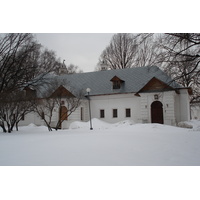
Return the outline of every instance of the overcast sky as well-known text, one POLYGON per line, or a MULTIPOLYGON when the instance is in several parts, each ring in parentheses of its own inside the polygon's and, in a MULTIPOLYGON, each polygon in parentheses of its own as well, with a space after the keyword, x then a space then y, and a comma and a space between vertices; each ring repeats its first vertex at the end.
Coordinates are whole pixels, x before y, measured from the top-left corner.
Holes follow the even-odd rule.
POLYGON ((77 65, 82 71, 87 72, 94 71, 96 66, 98 62, 99 57, 103 50, 108 46, 113 35, 112 33, 44 33, 38 34, 40 33, 36 34, 35 34, 38 41, 40 43, 45 47, 46 47, 50 50, 54 50, 56 53, 57 57, 61 57, 61 61, 65 60, 65 64, 67 65, 72 64, 77 65))

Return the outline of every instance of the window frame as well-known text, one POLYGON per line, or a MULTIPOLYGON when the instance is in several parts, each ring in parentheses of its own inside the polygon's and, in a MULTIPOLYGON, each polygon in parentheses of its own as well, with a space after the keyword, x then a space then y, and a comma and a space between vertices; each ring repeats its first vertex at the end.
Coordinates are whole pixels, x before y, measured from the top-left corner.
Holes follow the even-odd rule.
POLYGON ((105 110, 104 109, 100 109, 100 118, 105 118, 105 110))
POLYGON ((82 106, 80 109, 80 118, 82 122, 84 119, 84 108, 82 106))
POLYGON ((116 80, 114 81, 113 82, 113 89, 120 89, 121 88, 121 84, 120 80, 116 80))
POLYGON ((131 108, 126 108, 125 111, 125 116, 126 118, 130 118, 131 116, 131 108), (128 115, 127 116, 127 114, 128 114, 128 115))
POLYGON ((118 118, 118 109, 112 109, 113 114, 112 112, 113 119, 114 118, 118 118))

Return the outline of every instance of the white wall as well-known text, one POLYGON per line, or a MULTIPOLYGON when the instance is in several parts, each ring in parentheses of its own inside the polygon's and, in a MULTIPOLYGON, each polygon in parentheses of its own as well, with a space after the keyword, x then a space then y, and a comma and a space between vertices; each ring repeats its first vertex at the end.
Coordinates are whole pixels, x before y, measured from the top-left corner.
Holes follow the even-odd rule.
POLYGON ((127 94, 125 95, 120 94, 116 95, 96 96, 91 97, 91 102, 90 100, 91 106, 91 117, 100 119, 100 110, 103 109, 104 109, 105 113, 105 118, 101 118, 101 120, 108 121, 106 122, 113 123, 118 122, 127 119, 129 119, 134 121, 137 122, 138 116, 142 115, 141 114, 140 109, 140 97, 138 97, 133 94, 127 94), (127 109, 130 108, 131 110, 131 117, 125 117, 125 111, 127 107, 127 109), (113 118, 113 109, 117 109, 118 111, 118 116, 117 118, 113 118))
POLYGON ((84 121, 84 122, 89 121, 88 108, 88 101, 86 100, 82 100, 81 104, 68 118, 68 120, 64 120, 62 124, 62 129, 64 129, 69 128, 70 124, 75 121, 84 121), (81 120, 81 109, 82 107, 82 111, 83 119, 81 120))
MULTIPOLYGON (((158 101, 160 101, 163 105, 163 112, 164 124, 171 125, 175 125, 181 121, 185 121, 189 120, 190 116, 189 97, 187 89, 182 89, 178 95, 175 91, 168 91, 160 93, 144 93, 140 93, 140 97, 134 95, 134 93, 128 94, 103 95, 101 96, 92 96, 90 101, 91 107, 91 118, 97 118, 110 123, 114 123, 128 119, 132 120, 136 123, 151 123, 151 105, 155 100, 154 95, 157 94, 159 97, 158 101), (127 108, 131 109, 131 117, 126 117, 125 112, 127 108), (118 109, 118 118, 113 118, 113 109, 118 109), (104 110, 105 114, 105 118, 100 118, 100 110, 104 110)), ((69 128, 70 123, 74 121, 81 121, 81 106, 83 111, 83 121, 89 121, 89 100, 83 100, 81 104, 76 111, 71 114, 62 124, 62 128, 69 128)), ((20 122, 20 125, 27 125, 31 123, 38 125, 44 125, 44 123, 37 114, 29 113, 25 118, 27 120, 20 122)), ((59 114, 57 109, 55 109, 53 114, 52 121, 52 125, 55 126, 59 114)))
POLYGON ((180 92, 179 97, 180 113, 180 121, 186 121, 190 120, 190 110, 189 97, 188 90, 186 89, 181 89, 180 92))
POLYGON ((23 126, 28 125, 32 123, 39 126, 42 125, 44 125, 45 124, 43 120, 41 120, 41 119, 36 113, 32 112, 30 114, 29 112, 26 116, 25 114, 25 120, 22 120, 19 122, 19 126, 23 126))
POLYGON ((163 105, 163 116, 164 124, 170 125, 174 125, 176 124, 175 119, 174 102, 175 102, 174 97, 175 92, 173 91, 166 91, 166 92, 159 93, 161 92, 145 93, 141 93, 141 119, 138 119, 138 122, 143 123, 151 123, 151 104, 155 101, 160 101, 163 105), (154 95, 158 95, 158 99, 156 100, 154 96, 154 95))

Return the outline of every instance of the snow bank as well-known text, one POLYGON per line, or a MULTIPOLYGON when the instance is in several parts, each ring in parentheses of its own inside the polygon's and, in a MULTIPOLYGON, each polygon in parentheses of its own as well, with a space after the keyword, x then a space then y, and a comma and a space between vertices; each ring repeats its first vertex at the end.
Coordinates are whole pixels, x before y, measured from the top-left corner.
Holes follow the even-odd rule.
MULTIPOLYGON (((103 121, 96 118, 93 118, 92 121, 92 127, 97 130, 101 130, 108 129, 124 127, 130 126, 133 125, 140 125, 138 124, 136 124, 134 121, 130 120, 126 120, 111 124, 103 121)), ((186 121, 178 123, 178 127, 190 129, 191 129, 194 131, 200 131, 200 121, 198 120, 193 120, 189 121, 186 121)), ((90 128, 90 121, 86 122, 74 121, 76 122, 72 122, 69 128, 70 129, 86 129, 90 128)), ((153 129, 157 128, 162 129, 169 128, 167 129, 174 128, 178 128, 176 127, 166 125, 158 124, 153 123, 155 124, 148 124, 149 127, 153 128, 153 129)), ((141 124, 144 128, 146 124, 141 124)))
POLYGON ((184 128, 189 128, 194 130, 195 131, 200 131, 200 121, 198 120, 192 120, 190 121, 186 121, 180 122, 179 121, 178 126, 184 128))
MULTIPOLYGON (((96 118, 93 118, 92 121, 92 127, 95 127, 93 128, 101 130, 105 129, 109 129, 115 127, 120 127, 129 126, 135 124, 134 121, 130 120, 127 120, 112 124, 105 122, 96 118)), ((85 122, 76 121, 71 123, 69 129, 88 129, 90 126, 90 121, 86 122, 85 122)))
POLYGON ((38 126, 32 123, 27 126, 20 126, 19 129, 18 133, 28 133, 26 132, 30 133, 35 132, 33 133, 37 132, 40 132, 40 134, 42 130, 43 134, 45 132, 49 132, 46 126, 38 126))

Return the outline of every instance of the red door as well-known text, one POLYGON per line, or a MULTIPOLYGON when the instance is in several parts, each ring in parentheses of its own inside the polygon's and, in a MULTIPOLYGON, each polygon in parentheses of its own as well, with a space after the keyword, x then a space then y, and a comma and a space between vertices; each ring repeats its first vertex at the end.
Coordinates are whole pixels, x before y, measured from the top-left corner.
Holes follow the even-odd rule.
POLYGON ((163 104, 159 101, 154 101, 151 105, 151 122, 154 123, 158 123, 163 124, 163 104))

